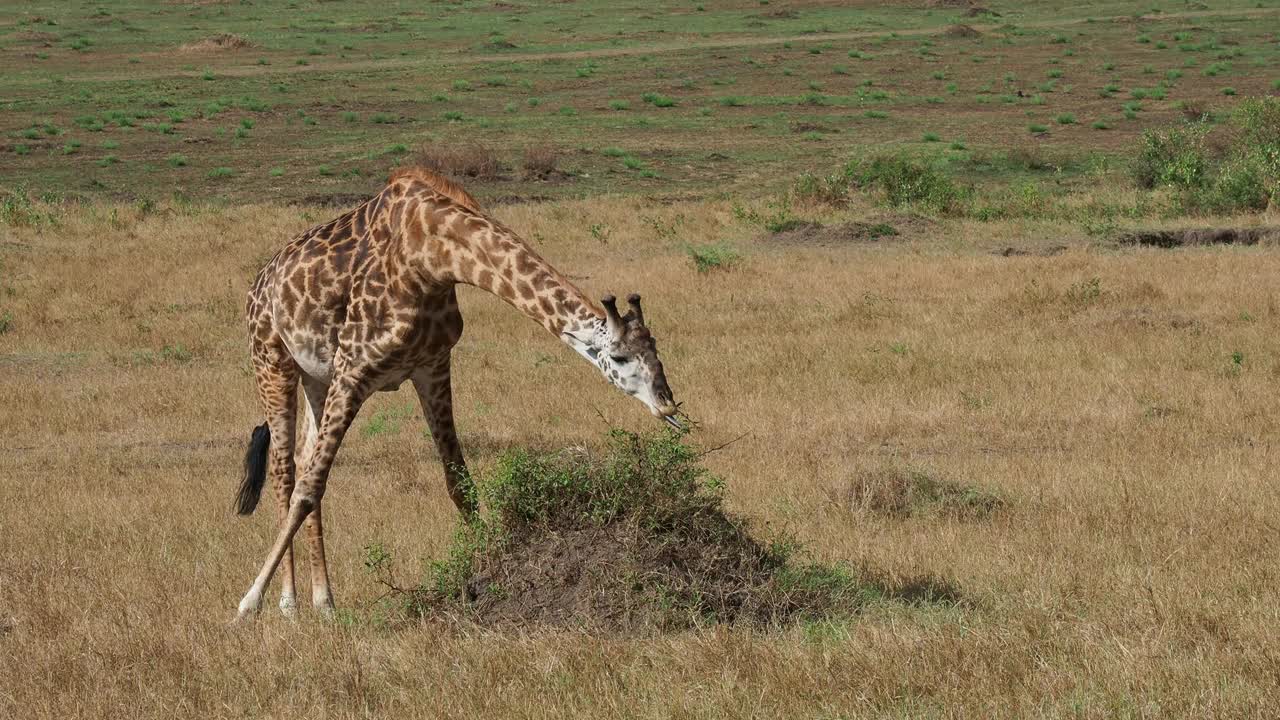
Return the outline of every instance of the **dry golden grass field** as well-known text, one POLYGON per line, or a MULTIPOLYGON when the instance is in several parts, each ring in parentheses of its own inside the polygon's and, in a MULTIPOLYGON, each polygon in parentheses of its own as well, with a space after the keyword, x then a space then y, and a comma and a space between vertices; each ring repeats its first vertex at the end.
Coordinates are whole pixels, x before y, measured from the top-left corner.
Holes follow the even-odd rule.
MULTIPOLYGON (((30 0, 0 11, 0 720, 91 718, 1280 718, 1280 402, 1280 47, 1274 1, 998 0, 455 1, 30 0), (686 438, 757 538, 876 588, 842 611, 767 623, 696 621, 691 629, 486 624, 452 606, 415 616, 383 581, 423 587, 463 536, 412 387, 372 397, 345 438, 324 497, 328 555, 338 610, 330 621, 306 607, 306 543, 297 541, 301 617, 289 622, 276 609, 278 578, 256 620, 228 624, 277 530, 269 507, 245 519, 232 512, 250 431, 261 422, 242 311, 253 275, 291 237, 377 192, 390 168, 416 161, 461 179, 483 204, 590 295, 640 293, 672 388, 697 426, 686 438), (1259 233, 1257 244, 1200 232, 1197 244, 1164 249, 1131 242, 1130 231, 1228 228, 1259 233), (924 600, 900 589, 945 588, 924 600)), ((466 331, 454 354, 454 410, 465 455, 480 478, 502 473, 513 450, 601 449, 610 428, 657 432, 661 424, 535 323, 479 289, 460 289, 466 331)))
MULTIPOLYGON (((493 211, 592 294, 641 292, 677 397, 701 424, 691 440, 709 448, 746 435, 704 461, 726 480, 729 505, 761 528, 794 532, 814 560, 872 566, 892 576, 931 574, 955 584, 964 600, 957 607, 876 603, 851 619, 778 628, 725 627, 633 637, 544 630, 497 632, 446 621, 381 622, 378 586, 363 568, 361 547, 382 542, 406 579, 443 551, 456 519, 410 389, 373 398, 345 441, 325 501, 339 622, 325 623, 304 607, 299 623, 281 619, 271 597, 257 622, 227 625, 274 532, 271 512, 237 519, 230 509, 248 431, 259 422, 241 314, 244 291, 262 261, 291 235, 332 212, 279 206, 72 205, 52 227, 5 227, 3 251, 7 329, 0 338, 0 710, 3 718, 132 717, 655 717, 1273 717, 1280 706, 1280 499, 1275 478, 1280 255, 1273 246, 1149 249, 1105 244, 1056 221, 915 220, 881 241, 790 245, 744 229, 730 202, 658 203, 620 197, 498 207, 493 211), (998 511, 972 518, 858 502, 855 487, 907 470, 1002 498, 998 511), (701 274, 697 273, 680 238, 742 237, 737 264, 701 274)), ((655 421, 539 328, 494 298, 469 288, 461 293, 468 329, 455 354, 455 399, 464 449, 481 470, 506 447, 599 444, 606 424, 647 429, 655 421)), ((898 218, 859 201, 823 220, 898 218)), ((1266 216, 1221 220, 1255 226, 1266 216)))

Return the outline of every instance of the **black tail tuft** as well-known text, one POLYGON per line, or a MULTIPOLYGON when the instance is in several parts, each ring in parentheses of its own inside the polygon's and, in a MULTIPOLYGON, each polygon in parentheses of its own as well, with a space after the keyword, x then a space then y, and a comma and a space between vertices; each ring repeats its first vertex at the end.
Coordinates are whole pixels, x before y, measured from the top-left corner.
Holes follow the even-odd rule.
POLYGON ((244 461, 244 475, 238 491, 236 502, 236 512, 240 515, 251 515, 256 508, 265 482, 267 467, 267 457, 270 444, 270 429, 265 423, 254 428, 244 461))

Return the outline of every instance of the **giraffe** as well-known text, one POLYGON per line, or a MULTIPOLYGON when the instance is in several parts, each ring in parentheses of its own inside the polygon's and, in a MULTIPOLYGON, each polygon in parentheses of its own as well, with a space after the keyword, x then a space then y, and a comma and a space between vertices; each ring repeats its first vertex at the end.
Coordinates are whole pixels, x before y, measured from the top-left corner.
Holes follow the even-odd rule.
POLYGON ((248 293, 246 313, 257 392, 266 421, 252 432, 237 500, 238 514, 253 513, 268 475, 272 479, 280 528, 257 577, 238 606, 237 620, 256 614, 275 571, 280 567, 282 583, 279 607, 287 617, 296 614, 292 539, 305 521, 309 549, 313 608, 330 615, 334 607, 325 558, 321 507, 328 474, 344 436, 362 404, 373 392, 394 390, 411 380, 443 465, 448 493, 460 512, 467 515, 476 509, 466 486, 467 470, 452 416, 450 356, 464 329, 456 295, 457 284, 468 284, 493 293, 548 330, 600 370, 608 382, 641 401, 654 416, 678 428, 677 409, 637 294, 628 296, 629 313, 619 314, 614 296, 605 295, 598 306, 530 248, 515 232, 485 214, 467 190, 430 170, 412 167, 395 171, 382 191, 355 209, 295 237, 264 265, 248 293), (307 434, 295 459, 297 390, 302 387, 307 434))

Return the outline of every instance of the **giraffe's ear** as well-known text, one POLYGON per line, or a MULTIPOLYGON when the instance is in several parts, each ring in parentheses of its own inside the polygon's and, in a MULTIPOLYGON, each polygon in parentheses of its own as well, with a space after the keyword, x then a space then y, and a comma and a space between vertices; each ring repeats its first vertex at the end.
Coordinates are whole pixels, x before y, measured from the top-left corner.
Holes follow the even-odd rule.
POLYGON ((611 294, 602 297, 601 302, 605 310, 607 323, 611 333, 617 336, 621 335, 623 330, 623 322, 616 306, 616 298, 611 294))
POLYGON ((640 302, 640 295, 633 293, 628 296, 627 300, 632 314, 633 320, 642 326, 645 324, 643 313, 640 302))

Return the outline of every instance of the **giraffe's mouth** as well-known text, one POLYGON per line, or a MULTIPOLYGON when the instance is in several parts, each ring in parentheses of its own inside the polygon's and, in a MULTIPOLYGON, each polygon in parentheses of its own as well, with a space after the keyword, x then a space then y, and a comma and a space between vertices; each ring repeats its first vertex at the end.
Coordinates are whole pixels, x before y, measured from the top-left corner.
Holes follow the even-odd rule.
POLYGON ((663 420, 669 425, 678 431, 684 431, 685 427, 674 414, 663 416, 663 420))

